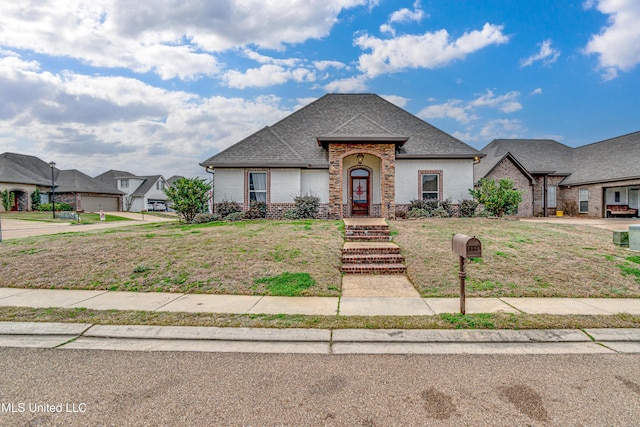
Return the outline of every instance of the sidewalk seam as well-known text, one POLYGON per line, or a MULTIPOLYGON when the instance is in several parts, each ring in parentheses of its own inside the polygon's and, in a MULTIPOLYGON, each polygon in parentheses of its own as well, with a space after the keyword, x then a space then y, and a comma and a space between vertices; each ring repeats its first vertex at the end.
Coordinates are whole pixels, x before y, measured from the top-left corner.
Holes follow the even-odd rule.
POLYGON ((504 301, 502 297, 498 297, 497 299, 506 305, 512 308, 522 314, 528 314, 524 311, 519 309, 511 304, 507 303, 509 302, 504 301))

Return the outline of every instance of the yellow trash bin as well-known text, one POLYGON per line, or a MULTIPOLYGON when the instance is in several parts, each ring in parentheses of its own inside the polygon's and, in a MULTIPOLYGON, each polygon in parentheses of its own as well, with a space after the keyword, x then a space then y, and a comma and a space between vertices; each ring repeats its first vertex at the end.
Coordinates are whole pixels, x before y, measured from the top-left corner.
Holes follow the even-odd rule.
POLYGON ((563 215, 563 211, 558 211, 560 210, 556 211, 556 216, 558 217, 562 217, 563 215))

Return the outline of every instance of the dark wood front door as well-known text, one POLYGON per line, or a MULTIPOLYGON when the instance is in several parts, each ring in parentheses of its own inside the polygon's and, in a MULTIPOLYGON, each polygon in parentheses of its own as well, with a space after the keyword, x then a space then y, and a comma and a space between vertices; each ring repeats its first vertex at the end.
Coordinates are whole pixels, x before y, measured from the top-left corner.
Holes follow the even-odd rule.
POLYGON ((370 198, 369 191, 369 176, 355 176, 352 173, 351 180, 351 196, 352 201, 351 212, 352 216, 369 216, 369 202, 370 198))

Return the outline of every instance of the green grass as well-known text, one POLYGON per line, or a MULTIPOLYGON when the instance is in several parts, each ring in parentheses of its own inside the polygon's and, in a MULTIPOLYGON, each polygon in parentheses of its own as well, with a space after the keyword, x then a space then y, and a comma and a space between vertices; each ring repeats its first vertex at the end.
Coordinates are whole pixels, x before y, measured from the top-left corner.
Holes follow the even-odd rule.
POLYGON ((202 326, 229 327, 286 328, 349 329, 353 328, 386 329, 513 329, 517 330, 534 329, 574 329, 605 328, 640 328, 640 316, 626 314, 608 315, 580 315, 566 316, 500 313, 486 314, 443 314, 435 316, 333 316, 307 315, 190 313, 177 312, 94 310, 82 308, 48 308, 0 307, 0 321, 31 322, 59 322, 113 325, 202 326))
POLYGON ((626 260, 631 262, 640 264, 640 256, 630 256, 625 258, 626 260))
POLYGON ((271 295, 278 296, 299 296, 306 289, 310 288, 316 284, 315 280, 307 273, 293 273, 285 272, 277 276, 259 278, 255 280, 255 284, 263 285, 271 295))

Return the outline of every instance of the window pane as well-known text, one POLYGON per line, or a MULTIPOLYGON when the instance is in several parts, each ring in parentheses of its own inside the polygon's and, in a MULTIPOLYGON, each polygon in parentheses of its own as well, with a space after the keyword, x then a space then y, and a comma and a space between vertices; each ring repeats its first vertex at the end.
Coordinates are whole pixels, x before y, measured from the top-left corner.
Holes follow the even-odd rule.
POLYGON ((436 193, 430 192, 428 193, 423 193, 423 200, 437 200, 438 198, 438 194, 436 193))
POLYGON ((433 191, 437 192, 438 190, 438 175, 424 174, 426 175, 422 175, 422 191, 433 191))
POLYGON ((356 169, 351 172, 351 176, 356 177, 365 177, 369 176, 369 172, 367 170, 361 169, 356 169))
POLYGON ((579 211, 582 212, 588 212, 588 201, 580 201, 580 206, 579 211))
POLYGON ((555 208, 556 206, 556 186, 548 186, 548 190, 547 197, 548 198, 547 202, 547 206, 550 208, 555 208))
POLYGON ((255 190, 262 191, 266 191, 266 173, 257 173, 253 172, 249 174, 249 190, 251 191, 255 190))

